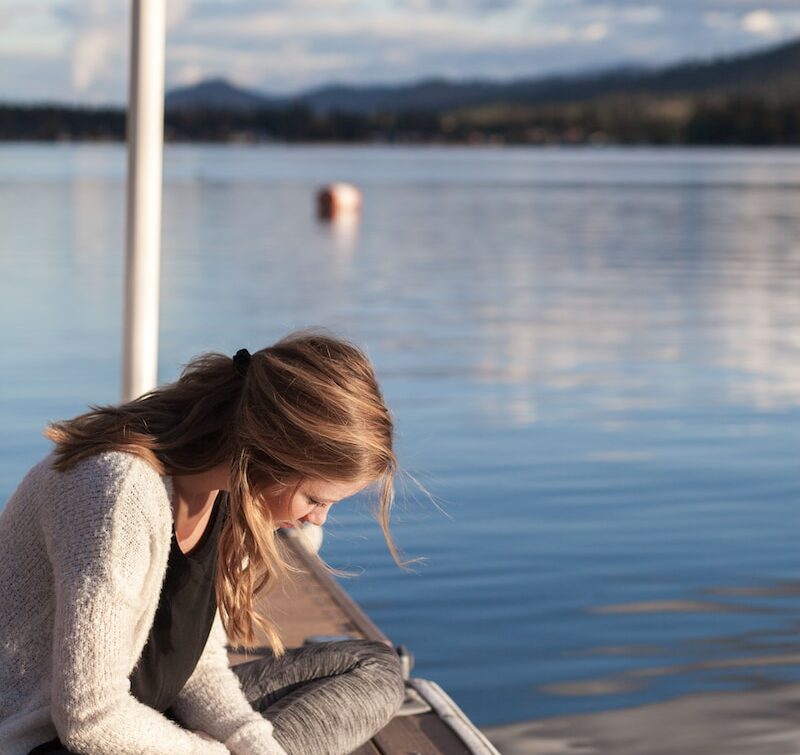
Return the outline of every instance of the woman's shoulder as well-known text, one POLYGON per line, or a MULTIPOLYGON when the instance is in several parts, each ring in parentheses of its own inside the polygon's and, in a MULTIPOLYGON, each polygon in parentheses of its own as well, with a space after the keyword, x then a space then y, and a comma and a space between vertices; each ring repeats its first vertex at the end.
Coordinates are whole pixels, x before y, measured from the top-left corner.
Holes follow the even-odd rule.
POLYGON ((62 471, 56 468, 57 458, 53 452, 32 469, 27 482, 39 488, 39 493, 55 507, 67 507, 77 504, 86 515, 93 510, 99 515, 134 511, 157 526, 172 519, 168 492, 163 478, 147 461, 135 454, 122 451, 104 451, 84 458, 62 471))
MULTIPOLYGON (((74 484, 81 484, 110 490, 134 487, 163 489, 163 482, 159 472, 141 457, 133 453, 117 450, 100 452, 84 458, 72 465, 66 470, 57 474, 74 484)), ((55 472, 55 459, 53 454, 50 454, 51 468, 55 472)))
POLYGON ((74 469, 80 474, 111 479, 121 479, 140 478, 148 480, 154 483, 160 479, 158 471, 142 457, 132 452, 117 450, 98 452, 81 460, 74 465, 74 469))

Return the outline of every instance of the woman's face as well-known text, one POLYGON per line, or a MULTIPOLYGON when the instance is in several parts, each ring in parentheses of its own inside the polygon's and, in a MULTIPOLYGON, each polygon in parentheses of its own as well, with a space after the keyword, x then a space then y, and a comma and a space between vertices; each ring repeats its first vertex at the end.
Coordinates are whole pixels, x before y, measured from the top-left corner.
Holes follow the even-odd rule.
POLYGON ((320 526, 324 524, 331 506, 340 501, 356 494, 365 488, 370 482, 335 482, 309 479, 302 481, 290 501, 285 497, 266 497, 265 501, 270 510, 276 527, 290 527, 299 522, 309 522, 320 526))

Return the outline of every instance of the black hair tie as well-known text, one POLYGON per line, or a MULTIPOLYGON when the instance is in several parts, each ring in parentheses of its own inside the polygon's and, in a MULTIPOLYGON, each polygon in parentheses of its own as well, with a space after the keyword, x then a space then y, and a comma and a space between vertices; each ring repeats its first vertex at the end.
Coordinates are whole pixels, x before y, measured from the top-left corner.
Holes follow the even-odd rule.
POLYGON ((234 367, 239 375, 244 376, 246 375, 251 361, 251 353, 246 349, 240 349, 233 358, 234 367))

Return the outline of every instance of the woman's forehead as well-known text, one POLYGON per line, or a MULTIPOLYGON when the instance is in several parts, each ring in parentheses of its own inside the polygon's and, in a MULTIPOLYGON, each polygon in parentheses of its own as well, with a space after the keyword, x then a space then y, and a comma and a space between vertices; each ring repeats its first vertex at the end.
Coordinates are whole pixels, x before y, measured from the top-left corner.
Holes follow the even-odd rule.
POLYGON ((344 482, 309 479, 303 481, 299 488, 300 492, 307 494, 319 500, 328 501, 335 501, 350 497, 364 489, 370 483, 368 481, 344 482))

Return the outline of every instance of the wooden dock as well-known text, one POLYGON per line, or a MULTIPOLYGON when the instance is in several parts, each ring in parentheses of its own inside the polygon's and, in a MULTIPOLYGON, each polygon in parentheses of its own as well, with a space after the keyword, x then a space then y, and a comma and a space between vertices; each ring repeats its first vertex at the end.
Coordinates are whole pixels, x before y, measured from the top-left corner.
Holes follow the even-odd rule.
MULTIPOLYGON (((284 530, 282 536, 295 564, 303 569, 304 573, 292 577, 286 587, 269 593, 260 609, 278 623, 286 647, 298 647, 315 638, 358 639, 371 639, 393 644, 341 587, 317 562, 304 546, 298 533, 284 530)), ((361 746, 353 755, 500 755, 497 751, 437 684, 420 679, 410 678, 407 683, 406 701, 397 716, 369 742, 361 746)), ((244 655, 231 650, 230 658, 232 665, 258 656, 260 651, 256 650, 244 655)))

